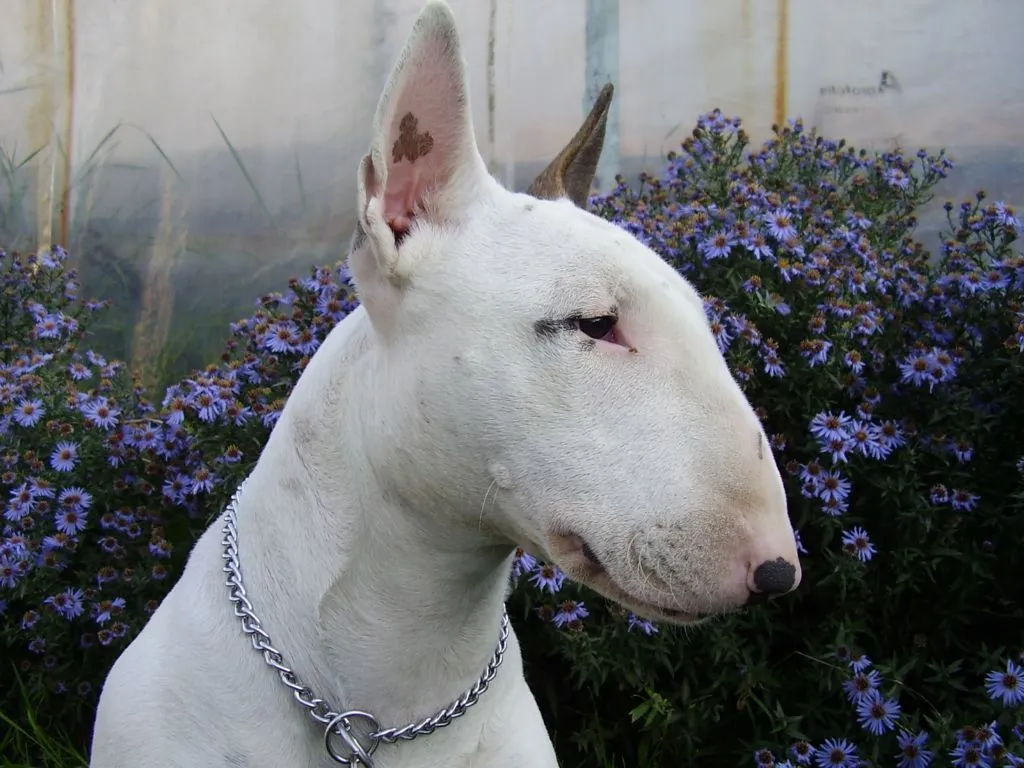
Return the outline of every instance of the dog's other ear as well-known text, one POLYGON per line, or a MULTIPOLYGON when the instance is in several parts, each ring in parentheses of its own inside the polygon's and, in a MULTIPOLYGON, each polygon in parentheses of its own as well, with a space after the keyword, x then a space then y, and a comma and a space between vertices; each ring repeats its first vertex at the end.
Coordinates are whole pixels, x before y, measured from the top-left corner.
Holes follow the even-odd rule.
POLYGON ((567 197, 580 207, 586 207, 603 146, 608 116, 614 88, 612 83, 607 83, 600 92, 586 119, 575 135, 548 166, 534 180, 526 192, 541 199, 555 199, 567 197))
POLYGON ((383 277, 397 283, 407 267, 400 256, 402 240, 423 220, 439 224, 467 204, 487 170, 476 146, 468 98, 466 74, 454 18, 447 4, 433 0, 425 5, 411 31, 380 98, 374 120, 371 147, 360 163, 358 183, 358 213, 362 244, 349 253, 357 283, 383 277))

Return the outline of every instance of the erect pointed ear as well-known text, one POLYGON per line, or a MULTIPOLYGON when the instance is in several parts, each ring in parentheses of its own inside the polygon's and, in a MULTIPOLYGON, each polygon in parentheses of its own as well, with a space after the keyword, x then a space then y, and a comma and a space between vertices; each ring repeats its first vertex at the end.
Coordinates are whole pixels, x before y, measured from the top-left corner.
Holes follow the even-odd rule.
POLYGON ((555 199, 567 197, 580 207, 586 207, 603 146, 608 116, 614 89, 610 82, 603 87, 583 124, 572 139, 555 158, 534 180, 526 192, 541 199, 555 199))
MULTIPOLYGON (((439 223, 456 213, 472 196, 482 174, 488 173, 476 145, 470 111, 466 73, 453 14, 444 2, 428 1, 417 19, 383 91, 375 114, 370 152, 361 161, 359 170, 358 219, 376 263, 358 266, 379 269, 384 276, 395 281, 403 271, 400 244, 421 222, 439 223)), ((364 279, 369 277, 365 269, 359 269, 364 279)))

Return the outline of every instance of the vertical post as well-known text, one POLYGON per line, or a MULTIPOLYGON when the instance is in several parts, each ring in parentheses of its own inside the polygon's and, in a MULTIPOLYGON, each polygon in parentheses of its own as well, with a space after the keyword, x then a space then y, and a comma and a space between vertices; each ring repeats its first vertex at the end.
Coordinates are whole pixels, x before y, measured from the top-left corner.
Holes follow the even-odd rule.
POLYGON ((54 243, 66 245, 70 216, 70 194, 72 151, 74 66, 74 0, 51 0, 37 3, 37 13, 30 18, 30 30, 34 32, 35 53, 44 64, 40 73, 43 84, 37 91, 38 95, 29 109, 27 125, 32 146, 39 149, 35 162, 37 177, 36 202, 36 248, 45 248, 54 243))
POLYGON ((59 243, 70 248, 71 201, 72 162, 75 90, 76 44, 75 7, 74 0, 64 0, 64 17, 63 21, 64 41, 63 52, 65 59, 64 98, 64 123, 63 127, 64 149, 62 160, 62 186, 59 207, 60 216, 59 243))
POLYGON ((777 11, 777 24, 775 74, 776 85, 775 98, 774 122, 781 129, 784 125, 787 118, 788 106, 787 101, 788 95, 789 23, 789 0, 778 0, 777 11))
MULTIPOLYGON (((583 107, 584 116, 593 105, 602 86, 610 80, 618 87, 619 63, 619 0, 586 0, 586 83, 583 107)), ((611 186, 615 175, 620 170, 619 123, 619 105, 621 97, 617 96, 611 103, 607 124, 604 148, 598 165, 595 182, 598 189, 605 190, 611 186)))

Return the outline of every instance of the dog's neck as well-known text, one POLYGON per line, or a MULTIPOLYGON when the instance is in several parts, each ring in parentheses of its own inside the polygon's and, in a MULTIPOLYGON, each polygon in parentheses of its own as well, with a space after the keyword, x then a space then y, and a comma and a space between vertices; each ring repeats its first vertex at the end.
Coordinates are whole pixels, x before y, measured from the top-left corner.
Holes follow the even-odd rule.
MULTIPOLYGON (((241 567, 247 593, 273 642, 299 677, 335 710, 358 709, 372 713, 383 727, 399 727, 432 714, 468 689, 484 670, 497 645, 512 548, 483 541, 465 519, 427 509, 414 509, 384 490, 378 481, 382 468, 372 466, 360 446, 360 436, 374 429, 380 385, 361 364, 370 334, 365 314, 358 311, 332 332, 306 370, 248 482, 239 505, 238 529, 241 567)), ((239 637, 239 653, 248 645, 239 637)))

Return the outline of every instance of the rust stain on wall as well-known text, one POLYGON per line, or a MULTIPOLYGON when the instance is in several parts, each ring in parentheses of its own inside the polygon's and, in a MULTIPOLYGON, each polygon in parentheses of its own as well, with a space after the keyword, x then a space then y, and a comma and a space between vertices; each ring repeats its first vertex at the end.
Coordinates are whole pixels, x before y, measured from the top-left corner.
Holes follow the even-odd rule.
POLYGON ((789 9, 789 0, 778 0, 775 76, 776 83, 774 113, 774 122, 781 128, 786 120, 787 114, 788 63, 789 9))
POLYGON ((75 0, 66 0, 64 31, 65 35, 64 45, 65 71, 64 106, 65 114, 63 143, 64 147, 60 203, 60 243, 67 244, 70 233, 72 160, 73 152, 73 135, 76 51, 75 0))

